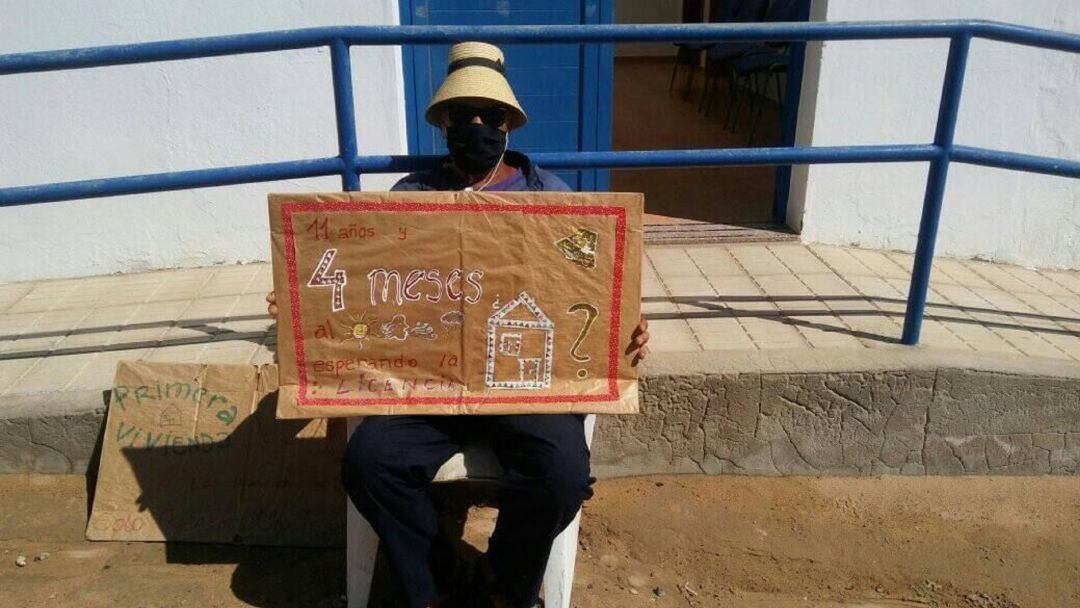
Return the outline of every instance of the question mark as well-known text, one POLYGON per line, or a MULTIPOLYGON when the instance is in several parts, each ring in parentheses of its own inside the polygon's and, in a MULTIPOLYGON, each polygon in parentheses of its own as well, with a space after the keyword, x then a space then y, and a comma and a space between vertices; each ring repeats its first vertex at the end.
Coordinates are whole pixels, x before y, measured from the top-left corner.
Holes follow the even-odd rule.
MULTIPOLYGON (((570 306, 566 312, 571 313, 582 311, 586 312, 586 320, 577 338, 570 349, 570 354, 575 361, 582 362, 587 362, 591 360, 591 356, 578 354, 577 350, 585 338, 599 314, 598 309, 593 305, 586 303, 578 303, 570 306)), ((579 371, 579 377, 582 372, 579 371)))

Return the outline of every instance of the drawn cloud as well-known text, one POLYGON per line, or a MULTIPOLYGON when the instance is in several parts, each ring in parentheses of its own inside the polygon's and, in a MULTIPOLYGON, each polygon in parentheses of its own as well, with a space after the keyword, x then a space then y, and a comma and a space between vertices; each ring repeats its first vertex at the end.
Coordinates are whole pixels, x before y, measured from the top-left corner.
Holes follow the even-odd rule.
POLYGON ((382 324, 381 329, 382 338, 388 340, 397 340, 402 341, 406 340, 409 334, 409 327, 404 315, 398 314, 393 317, 391 321, 382 324))
POLYGON ((433 340, 437 338, 433 328, 429 323, 423 322, 418 322, 409 332, 412 336, 429 340, 433 340))
POLYGON ((457 310, 452 310, 441 315, 440 320, 442 325, 446 328, 457 325, 462 325, 464 320, 464 313, 457 310))

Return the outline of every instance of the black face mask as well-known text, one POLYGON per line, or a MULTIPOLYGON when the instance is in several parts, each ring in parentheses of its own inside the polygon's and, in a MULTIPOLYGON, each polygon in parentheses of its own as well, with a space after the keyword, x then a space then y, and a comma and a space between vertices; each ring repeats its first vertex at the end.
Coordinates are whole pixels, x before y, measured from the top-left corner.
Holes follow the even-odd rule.
POLYGON ((454 164, 459 170, 471 176, 483 175, 491 171, 499 161, 505 151, 507 134, 501 130, 484 124, 467 123, 450 126, 446 130, 447 147, 454 164))

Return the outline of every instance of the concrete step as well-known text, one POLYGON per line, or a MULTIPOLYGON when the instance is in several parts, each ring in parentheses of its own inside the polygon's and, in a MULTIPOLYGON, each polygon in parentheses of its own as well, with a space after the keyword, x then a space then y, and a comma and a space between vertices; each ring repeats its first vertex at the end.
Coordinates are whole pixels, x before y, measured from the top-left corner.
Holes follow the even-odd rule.
MULTIPOLYGON (((936 261, 919 349, 898 346, 912 257, 908 254, 791 242, 646 247, 643 263, 642 312, 650 321, 650 356, 645 372, 642 416, 600 419, 594 464, 602 475, 677 471, 776 474, 975 473, 1076 473, 1080 389, 1074 384, 1080 362, 1080 272, 942 258, 936 261)), ((272 285, 270 264, 246 264, 0 285, 0 472, 83 472, 90 463, 117 360, 256 364, 274 361, 275 333, 263 298, 272 285)))
MULTIPOLYGON (((900 347, 865 351, 796 349, 743 352, 673 352, 649 361, 643 369, 641 414, 599 417, 593 448, 593 472, 600 477, 669 473, 776 475, 858 475, 1077 474, 1080 470, 1080 363, 930 349, 900 347)), ((83 473, 94 468, 109 393, 101 390, 73 390, 7 397, 0 414, 0 473, 83 473)))
POLYGON ((741 225, 729 224, 718 224, 703 222, 682 222, 678 223, 667 223, 645 224, 644 241, 647 245, 677 245, 711 243, 797 242, 799 237, 786 226, 770 223, 754 223, 741 225))
POLYGON ((650 363, 642 382, 642 407, 640 415, 599 417, 594 437, 592 466, 597 477, 668 473, 776 475, 860 475, 1077 474, 1080 470, 1080 365, 1061 361, 931 349, 901 347, 868 351, 795 349, 749 352, 670 353, 650 363))

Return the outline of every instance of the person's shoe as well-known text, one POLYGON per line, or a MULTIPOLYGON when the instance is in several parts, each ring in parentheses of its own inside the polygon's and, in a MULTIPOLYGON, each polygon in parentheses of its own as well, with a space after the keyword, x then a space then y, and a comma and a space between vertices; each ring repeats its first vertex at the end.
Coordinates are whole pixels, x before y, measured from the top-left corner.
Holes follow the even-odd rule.
POLYGON ((461 608, 512 608, 511 604, 501 595, 494 592, 494 578, 483 558, 476 564, 471 576, 461 590, 458 602, 461 608))
MULTIPOLYGON (((471 579, 466 587, 467 600, 462 605, 466 608, 526 608, 519 604, 515 604, 508 599, 498 589, 496 577, 486 554, 480 556, 476 563, 471 579)), ((544 608, 542 601, 538 601, 534 604, 530 604, 527 608, 544 608)))

